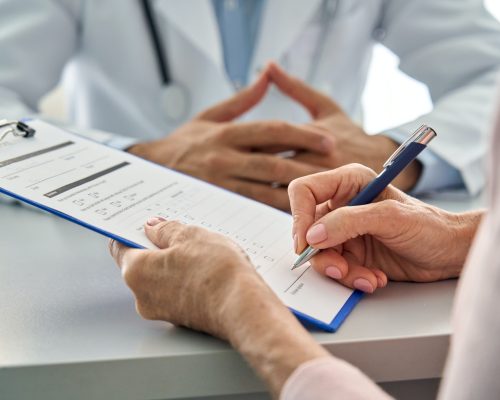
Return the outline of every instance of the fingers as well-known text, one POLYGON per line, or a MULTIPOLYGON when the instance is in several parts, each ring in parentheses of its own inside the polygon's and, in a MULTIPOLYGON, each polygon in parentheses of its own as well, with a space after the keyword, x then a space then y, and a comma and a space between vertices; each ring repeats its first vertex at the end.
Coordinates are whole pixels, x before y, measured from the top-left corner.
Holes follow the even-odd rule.
POLYGON ((287 190, 283 188, 274 188, 269 184, 265 184, 237 179, 232 179, 225 181, 223 186, 232 191, 239 194, 269 205, 275 208, 286 211, 290 211, 290 205, 287 190))
POLYGON ((178 243, 183 243, 186 236, 186 231, 196 229, 196 228, 184 225, 177 221, 168 221, 161 217, 155 217, 150 219, 149 219, 145 225, 145 233, 151 242, 161 249, 166 249, 178 243))
POLYGON ((268 87, 269 81, 267 74, 263 73, 253 84, 240 91, 230 98, 200 113, 195 119, 212 121, 215 122, 224 122, 232 120, 240 116, 260 102, 266 93, 268 87))
POLYGON ((140 260, 143 255, 144 250, 134 249, 127 246, 115 240, 109 240, 109 250, 117 265, 122 269, 128 265, 132 264, 140 260))
POLYGON ((335 210, 327 214, 314 223, 307 231, 306 236, 307 243, 316 248, 321 249, 332 247, 342 244, 352 239, 365 235, 370 235, 383 243, 394 238, 407 233, 408 217, 409 214, 405 211, 406 205, 395 200, 385 200, 380 202, 351 207, 343 207, 335 210))
POLYGON ((326 249, 321 252, 312 259, 311 263, 314 269, 319 273, 337 281, 348 287, 362 291, 366 293, 372 293, 378 288, 387 286, 387 277, 384 272, 378 269, 373 269, 363 266, 352 254, 348 253, 341 255, 334 250, 330 249, 326 249))
POLYGON ((279 157, 275 155, 256 153, 240 153, 237 160, 234 160, 234 164, 231 170, 231 176, 256 181, 263 182, 267 184, 275 183, 279 183, 283 185, 287 185, 296 178, 320 172, 323 168, 299 162, 289 159, 279 157))
POLYGON ((330 210, 346 204, 352 198, 375 177, 375 173, 368 168, 360 165, 352 164, 330 171, 322 172, 314 175, 306 176, 293 181, 288 188, 291 209, 293 217, 293 225, 292 234, 297 236, 297 251, 299 252, 304 249, 307 245, 305 237, 307 229, 314 223, 317 210, 317 206, 328 201, 328 207, 330 210))
POLYGON ((280 121, 260 121, 256 122, 251 122, 235 124, 228 126, 224 133, 224 140, 228 143, 235 146, 250 148, 280 147, 288 150, 292 149, 297 150, 305 150, 316 153, 325 154, 329 154, 333 148, 333 144, 332 140, 318 129, 305 126, 300 126, 280 121))
POLYGON ((267 73, 272 81, 282 92, 296 101, 306 108, 314 119, 320 118, 330 114, 342 111, 338 105, 327 96, 314 89, 299 79, 289 75, 275 63, 271 63, 267 69, 267 73))

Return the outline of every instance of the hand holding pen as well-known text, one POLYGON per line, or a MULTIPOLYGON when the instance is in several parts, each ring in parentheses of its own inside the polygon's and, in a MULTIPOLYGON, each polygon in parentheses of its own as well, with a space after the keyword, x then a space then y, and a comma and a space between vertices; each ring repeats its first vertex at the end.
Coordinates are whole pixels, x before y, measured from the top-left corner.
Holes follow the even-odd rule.
MULTIPOLYGON (((304 247, 304 238, 315 247, 309 246, 301 255, 293 267, 298 267, 308 261, 319 252, 320 248, 313 243, 314 236, 322 235, 320 231, 322 226, 318 221, 331 211, 346 205, 357 206, 370 203, 386 189, 390 182, 410 163, 414 160, 417 156, 436 135, 435 131, 423 125, 394 153, 384 165, 384 169, 377 177, 372 171, 365 167, 353 165, 299 179, 291 184, 290 191, 292 210, 295 222, 294 227, 296 246, 296 252, 304 247), (359 169, 365 172, 352 172, 359 169), (349 174, 349 180, 345 176, 349 174)), ((314 259, 330 258, 338 264, 345 264, 345 259, 339 255, 335 256, 335 250, 328 249, 314 259)), ((406 196, 397 189, 390 187, 391 191, 396 199, 406 196)), ((373 279, 380 278, 384 280, 381 276, 373 279)), ((341 230, 342 226, 337 227, 341 230)), ((352 256, 347 254, 348 258, 352 256)))

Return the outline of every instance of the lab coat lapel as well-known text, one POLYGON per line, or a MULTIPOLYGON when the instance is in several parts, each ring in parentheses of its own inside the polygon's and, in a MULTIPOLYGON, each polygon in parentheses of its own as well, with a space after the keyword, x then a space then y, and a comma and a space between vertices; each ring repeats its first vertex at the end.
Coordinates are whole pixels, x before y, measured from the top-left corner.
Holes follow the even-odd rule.
POLYGON ((223 58, 222 49, 216 17, 210 0, 199 0, 195 1, 179 0, 160 0, 155 3, 156 9, 166 20, 182 33, 219 68, 224 68, 223 58))
POLYGON ((253 58, 251 71, 257 71, 266 64, 269 60, 278 60, 293 43, 306 24, 310 21, 316 11, 321 4, 323 0, 268 0, 265 4, 260 25, 260 30, 253 58))

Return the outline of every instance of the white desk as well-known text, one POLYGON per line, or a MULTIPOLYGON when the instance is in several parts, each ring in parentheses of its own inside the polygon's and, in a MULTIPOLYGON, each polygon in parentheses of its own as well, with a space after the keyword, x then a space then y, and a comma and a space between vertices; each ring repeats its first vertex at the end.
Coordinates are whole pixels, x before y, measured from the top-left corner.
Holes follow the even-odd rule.
MULTIPOLYGON (((165 399, 246 394, 263 391, 264 387, 236 352, 223 342, 202 334, 172 327, 164 323, 144 321, 136 315, 132 296, 107 252, 107 240, 96 234, 50 215, 22 207, 0 204, 0 399, 165 399)), ((356 365, 379 382, 415 380, 440 377, 447 350, 450 332, 450 313, 456 281, 446 281, 432 284, 392 283, 385 289, 363 299, 336 334, 314 333, 315 338, 333 353, 356 365)), ((456 210, 475 207, 479 200, 465 202, 444 202, 445 208, 456 210)))

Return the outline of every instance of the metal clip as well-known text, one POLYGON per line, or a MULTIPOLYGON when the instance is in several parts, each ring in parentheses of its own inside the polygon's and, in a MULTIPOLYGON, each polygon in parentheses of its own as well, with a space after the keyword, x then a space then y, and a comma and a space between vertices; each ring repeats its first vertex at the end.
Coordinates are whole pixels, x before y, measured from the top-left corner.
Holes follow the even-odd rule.
POLYGON ((0 142, 4 140, 7 135, 12 134, 13 136, 26 138, 33 137, 36 133, 35 129, 20 121, 10 120, 0 120, 0 129, 5 128, 9 128, 0 136, 0 142))
POLYGON ((432 128, 426 125, 422 125, 405 141, 402 143, 383 165, 383 169, 391 165, 404 150, 408 145, 415 142, 421 144, 426 145, 438 134, 432 128))

